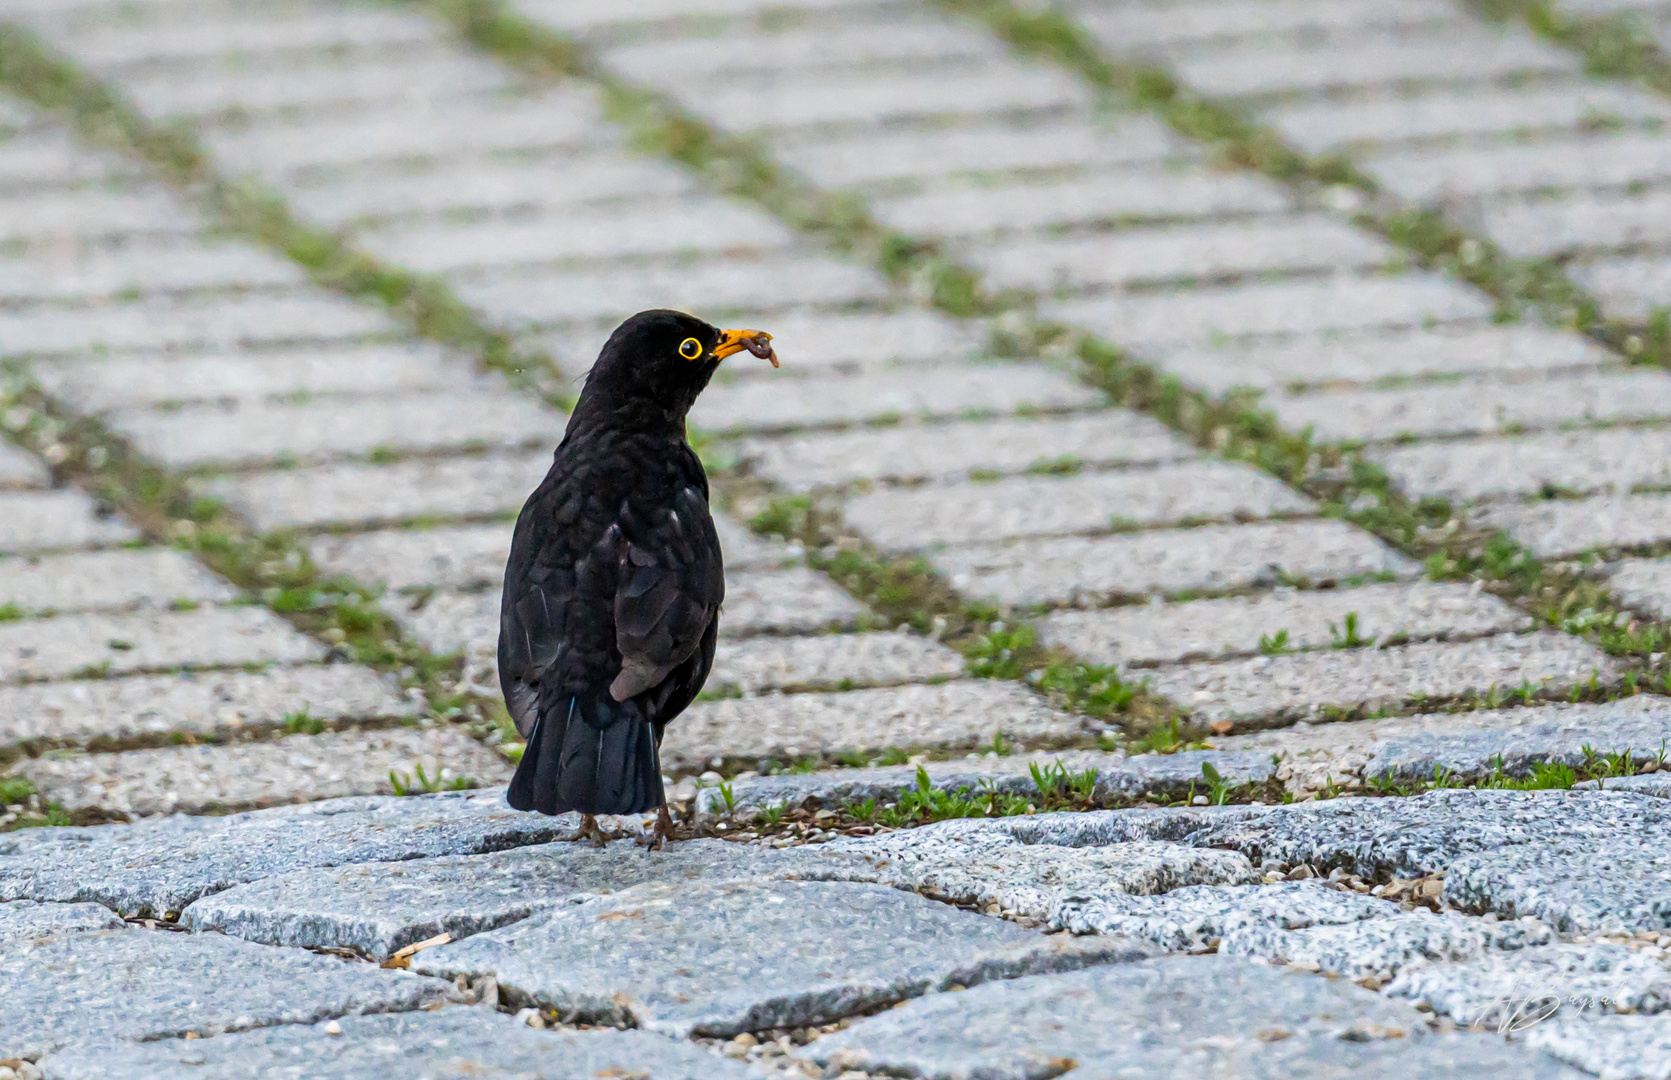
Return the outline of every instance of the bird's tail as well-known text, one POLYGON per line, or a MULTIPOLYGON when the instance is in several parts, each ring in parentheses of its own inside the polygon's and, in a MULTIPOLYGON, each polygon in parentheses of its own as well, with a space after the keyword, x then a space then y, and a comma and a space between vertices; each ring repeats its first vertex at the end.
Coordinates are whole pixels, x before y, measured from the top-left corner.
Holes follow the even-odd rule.
POLYGON ((507 793, 508 802, 514 809, 556 814, 574 811, 590 814, 627 814, 653 809, 665 803, 657 746, 650 723, 645 720, 634 702, 616 702, 604 695, 602 699, 576 695, 558 699, 541 708, 507 793))

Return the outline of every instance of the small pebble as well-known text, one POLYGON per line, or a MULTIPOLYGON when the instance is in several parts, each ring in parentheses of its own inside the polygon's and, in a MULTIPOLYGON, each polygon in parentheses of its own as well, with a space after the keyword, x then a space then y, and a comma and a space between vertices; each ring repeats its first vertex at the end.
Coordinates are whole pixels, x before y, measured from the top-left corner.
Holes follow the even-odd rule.
POLYGON ((342 1034, 342 1030, 340 1024, 334 1020, 327 1023, 323 1029, 327 1035, 338 1036, 342 1034))

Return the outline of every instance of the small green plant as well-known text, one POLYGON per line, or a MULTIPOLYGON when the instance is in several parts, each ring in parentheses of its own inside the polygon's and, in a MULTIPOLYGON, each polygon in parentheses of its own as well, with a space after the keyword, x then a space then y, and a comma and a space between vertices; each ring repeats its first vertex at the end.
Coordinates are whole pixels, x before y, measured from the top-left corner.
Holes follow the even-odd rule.
POLYGON ((774 827, 781 823, 787 811, 787 802, 780 802, 762 808, 756 812, 756 820, 761 824, 768 827, 774 827))
POLYGON ((1267 656, 1281 655, 1291 651, 1290 636, 1288 629, 1280 629, 1273 635, 1261 635, 1258 648, 1260 653, 1267 656))
POLYGON ((0 622, 18 621, 26 617, 26 611, 15 602, 9 601, 0 605, 0 622))
POLYGON ((415 775, 400 773, 390 770, 388 775, 391 787, 397 796, 406 796, 420 794, 432 794, 444 791, 470 790, 478 786, 474 779, 466 777, 456 777, 451 780, 444 780, 439 772, 433 778, 427 775, 421 763, 414 765, 415 775))
POLYGON ((877 805, 875 797, 870 797, 861 802, 853 803, 846 808, 849 815, 855 820, 862 824, 870 825, 877 815, 877 805))
POLYGON ((1183 736, 1181 718, 1174 716, 1164 723, 1153 728, 1133 744, 1132 753, 1148 753, 1171 754, 1185 747, 1186 741, 1183 736))
POLYGON ((993 624, 992 628, 976 642, 968 661, 968 670, 974 677, 1001 679, 1019 679, 1022 674, 1021 655, 1034 648, 1036 644, 1036 636, 1032 627, 1027 625, 1009 626, 1001 622, 993 624))
POLYGON ((286 714, 283 718, 283 725, 288 733, 296 734, 319 735, 325 730, 325 722, 320 718, 312 716, 309 711, 309 705, 305 705, 300 709, 286 714))
POLYGON ((1211 805, 1224 805, 1228 803, 1233 787, 1218 771, 1210 762, 1203 762, 1201 768, 1202 774, 1207 786, 1207 797, 1211 805))
POLYGON ((724 805, 726 816, 734 815, 736 805, 735 794, 733 786, 729 781, 721 781, 718 785, 717 790, 724 805))
POLYGON ((31 781, 22 777, 0 777, 0 806, 20 804, 24 802, 37 791, 35 784, 31 781))
POLYGON ((786 540, 794 538, 804 529, 813 507, 812 499, 807 496, 791 496, 775 500, 751 519, 749 525, 755 533, 780 536, 786 540))
POLYGON ((810 774, 816 772, 820 769, 822 762, 818 756, 803 756, 788 769, 791 774, 800 775, 810 774))
POLYGON ((1007 741, 1001 731, 996 731, 993 736, 990 751, 998 756, 1009 756, 1013 750, 1012 744, 1007 741))
POLYGON ((1372 644, 1372 639, 1361 636, 1359 613, 1350 610, 1344 617, 1344 631, 1330 621, 1331 646, 1335 649, 1349 649, 1362 648, 1372 644))
POLYGON ((908 764, 910 756, 905 749, 897 747, 889 747, 884 749, 878 760, 878 764, 884 766, 894 766, 908 764))

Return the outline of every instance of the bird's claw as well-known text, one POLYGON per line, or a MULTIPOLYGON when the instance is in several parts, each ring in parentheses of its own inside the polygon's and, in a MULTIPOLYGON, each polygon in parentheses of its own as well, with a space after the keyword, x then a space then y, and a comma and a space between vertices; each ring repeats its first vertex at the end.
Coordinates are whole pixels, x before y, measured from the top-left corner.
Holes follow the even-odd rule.
POLYGON ((594 815, 587 814, 582 816, 579 828, 573 840, 577 841, 588 840, 594 848, 600 849, 606 847, 609 837, 603 832, 594 815))
POLYGON ((675 839, 675 826, 666 805, 658 807, 657 820, 648 833, 641 836, 638 843, 650 850, 659 851, 664 849, 666 842, 675 839))

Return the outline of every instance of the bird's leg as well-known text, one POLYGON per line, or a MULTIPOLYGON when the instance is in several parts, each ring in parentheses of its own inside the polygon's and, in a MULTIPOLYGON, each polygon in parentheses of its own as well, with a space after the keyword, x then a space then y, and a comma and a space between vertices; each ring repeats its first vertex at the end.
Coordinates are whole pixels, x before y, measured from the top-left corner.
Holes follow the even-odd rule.
POLYGON ((574 839, 578 840, 587 839, 597 848, 604 848, 607 843, 607 837, 601 829, 594 815, 588 814, 582 814, 579 830, 574 839))
POLYGON ((647 836, 641 838, 640 843, 652 850, 662 850, 666 842, 675 839, 675 827, 667 805, 663 804, 657 808, 657 821, 647 836))

